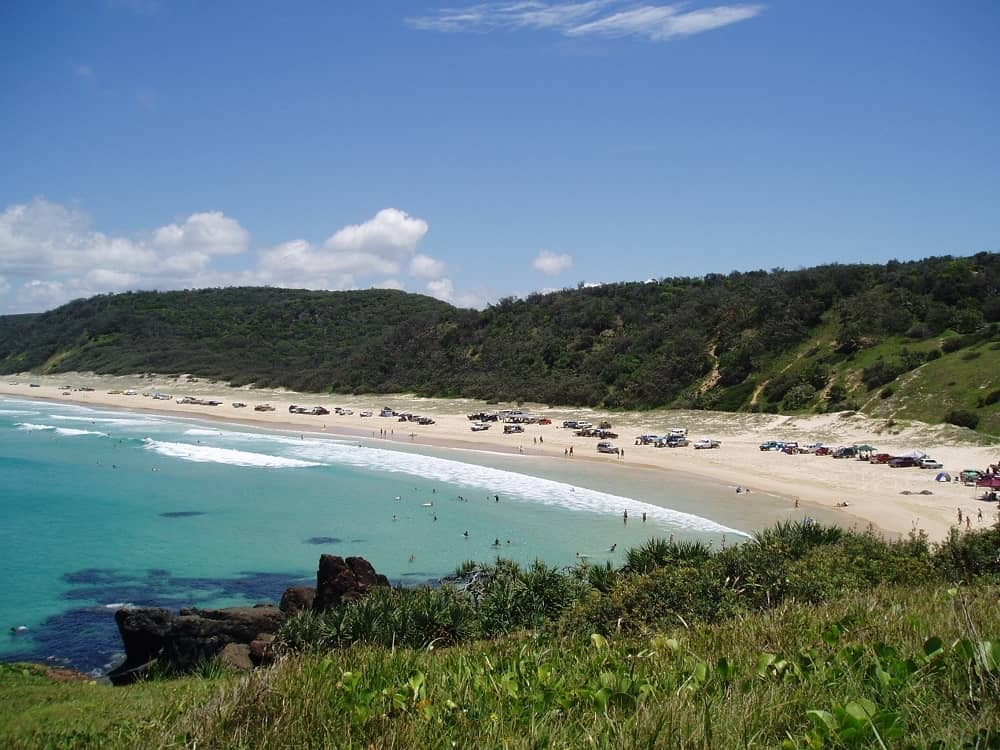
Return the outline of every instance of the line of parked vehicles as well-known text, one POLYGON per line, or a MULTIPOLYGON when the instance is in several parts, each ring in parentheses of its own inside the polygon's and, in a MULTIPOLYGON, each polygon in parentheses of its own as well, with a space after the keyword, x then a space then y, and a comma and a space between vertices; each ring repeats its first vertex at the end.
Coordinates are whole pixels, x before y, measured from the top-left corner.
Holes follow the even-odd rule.
POLYGON ((836 459, 856 459, 875 464, 885 464, 893 468, 919 467, 925 469, 941 469, 943 465, 938 461, 917 451, 904 455, 894 456, 888 453, 879 453, 869 446, 827 446, 820 443, 801 445, 795 441, 784 441, 768 440, 759 445, 760 451, 771 451, 789 454, 811 454, 819 456, 830 456, 836 459))

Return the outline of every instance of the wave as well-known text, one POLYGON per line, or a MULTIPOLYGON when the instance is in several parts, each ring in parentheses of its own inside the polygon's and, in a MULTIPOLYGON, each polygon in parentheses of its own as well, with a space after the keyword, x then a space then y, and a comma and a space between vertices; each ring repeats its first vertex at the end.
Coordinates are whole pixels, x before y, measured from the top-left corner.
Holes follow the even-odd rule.
POLYGON ((20 430, 25 431, 53 431, 58 435, 70 437, 88 435, 107 436, 107 433, 96 431, 72 428, 57 427, 52 425, 47 425, 31 423, 16 423, 16 427, 20 430))
POLYGON ((356 445, 339 444, 323 440, 301 441, 295 453, 302 458, 329 464, 345 464, 359 469, 384 473, 401 473, 481 491, 489 495, 500 494, 505 498, 587 512, 621 514, 625 512, 635 518, 647 513, 652 520, 690 531, 743 535, 747 534, 703 517, 663 507, 626 497, 520 473, 419 454, 404 453, 378 448, 361 448, 356 445))
POLYGON ((148 438, 143 441, 147 449, 164 456, 202 463, 216 463, 247 467, 268 468, 304 468, 324 465, 322 463, 238 450, 182 443, 153 440, 148 438))
POLYGON ((30 416, 39 414, 41 412, 29 410, 7 409, 0 409, 0 415, 11 416, 30 416))
POLYGON ((184 432, 185 435, 194 436, 207 436, 218 437, 224 435, 220 430, 216 430, 193 428, 194 429, 189 429, 184 432))
POLYGON ((107 437, 107 433, 96 431, 72 428, 67 428, 59 427, 55 429, 56 433, 63 436, 74 436, 93 435, 107 437))
POLYGON ((29 423, 25 423, 16 423, 15 425, 19 430, 26 431, 42 431, 55 430, 56 428, 51 425, 44 425, 29 423))
POLYGON ((162 420, 139 418, 125 418, 89 417, 62 415, 50 415, 51 419, 63 421, 82 422, 123 427, 134 426, 145 426, 162 425, 164 424, 162 420))

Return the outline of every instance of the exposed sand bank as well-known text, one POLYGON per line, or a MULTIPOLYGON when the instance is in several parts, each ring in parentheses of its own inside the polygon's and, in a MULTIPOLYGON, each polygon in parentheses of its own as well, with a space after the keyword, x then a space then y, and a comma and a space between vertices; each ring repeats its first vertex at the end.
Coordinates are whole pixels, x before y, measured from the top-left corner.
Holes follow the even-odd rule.
MULTIPOLYGON (((957 509, 971 516, 973 529, 996 519, 996 506, 974 499, 983 491, 953 483, 935 482, 936 470, 895 469, 856 460, 760 451, 760 442, 773 439, 832 445, 870 444, 891 455, 918 448, 938 460, 954 475, 967 468, 983 469, 1000 459, 1000 444, 986 445, 971 433, 951 427, 911 423, 895 425, 857 415, 837 414, 803 417, 687 411, 668 411, 610 414, 589 409, 523 405, 527 412, 553 420, 551 425, 526 425, 523 434, 504 435, 500 423, 483 432, 472 432, 466 414, 506 407, 469 400, 426 399, 409 396, 348 396, 293 393, 288 391, 229 387, 222 383, 161 376, 100 376, 74 373, 53 376, 17 375, 0 380, 0 394, 142 411, 255 426, 379 439, 408 444, 517 454, 554 460, 584 462, 625 480, 637 466, 752 490, 739 500, 751 513, 754 503, 764 504, 766 494, 784 497, 791 509, 797 498, 801 513, 818 510, 822 519, 842 518, 845 525, 869 524, 895 535, 922 528, 933 539, 942 539, 957 522, 957 509), (596 453, 596 439, 579 437, 561 426, 563 420, 577 418, 595 422, 607 417, 621 437, 612 442, 624 449, 623 457, 596 453), (665 448, 633 445, 640 434, 664 434, 669 427, 688 427, 691 441, 705 436, 723 441, 719 449, 665 448), (425 426, 377 416, 382 406, 432 417, 437 423, 425 426), (354 414, 315 416, 288 413, 289 404, 352 408, 354 414), (216 407, 176 403, 183 395, 223 401, 216 407), (159 391, 173 396, 174 400, 156 400, 141 394, 159 391), (253 406, 269 402, 276 411, 256 412, 253 406), (359 416, 364 409, 372 409, 373 417, 359 416), (137 395, 109 392, 136 389, 137 395), (245 402, 248 407, 235 409, 232 402, 245 402), (94 391, 72 390, 85 385, 94 391), (836 507, 846 500, 848 508, 836 507)), ((761 509, 760 526, 774 519, 761 509)))

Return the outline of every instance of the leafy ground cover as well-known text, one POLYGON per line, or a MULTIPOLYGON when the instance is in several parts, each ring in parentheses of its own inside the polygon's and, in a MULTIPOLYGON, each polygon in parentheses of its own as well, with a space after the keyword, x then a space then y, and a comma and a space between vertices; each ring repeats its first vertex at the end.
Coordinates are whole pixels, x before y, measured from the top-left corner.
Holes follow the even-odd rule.
POLYGON ((463 565, 460 586, 384 591, 323 615, 304 614, 290 620, 280 634, 283 655, 275 666, 244 676, 232 676, 211 662, 197 675, 156 679, 131 688, 117 690, 101 684, 55 684, 37 667, 16 665, 0 668, 0 745, 16 747, 213 747, 226 748, 373 747, 563 747, 1000 748, 1000 528, 960 534, 932 547, 920 536, 891 543, 873 535, 812 524, 780 524, 740 546, 714 550, 702 544, 654 540, 629 552, 623 568, 581 566, 565 572, 538 563, 525 569, 508 562, 463 565))

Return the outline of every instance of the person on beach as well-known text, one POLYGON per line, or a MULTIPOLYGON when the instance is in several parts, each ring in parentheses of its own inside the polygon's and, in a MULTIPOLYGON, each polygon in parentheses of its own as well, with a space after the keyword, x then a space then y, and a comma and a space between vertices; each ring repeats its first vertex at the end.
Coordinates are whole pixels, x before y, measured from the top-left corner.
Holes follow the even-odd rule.
POLYGON ((957 519, 959 524, 961 524, 963 520, 963 516, 961 508, 957 508, 957 519))
POLYGON ((645 523, 647 519, 647 514, 648 513, 644 512, 642 514, 642 522, 645 523))
POLYGON ((627 524, 628 519, 628 515, 627 508, 623 513, 623 524, 627 524))
POLYGON ((498 494, 494 496, 495 500, 495 503, 499 503, 499 496, 498 494))
POLYGON ((982 508, 978 509, 977 519, 978 523, 983 521, 983 514, 981 509, 982 508))

